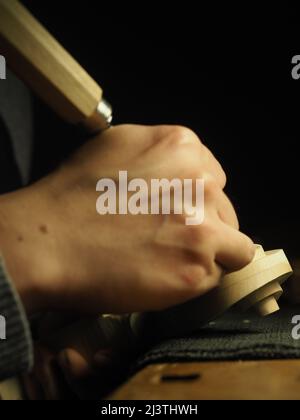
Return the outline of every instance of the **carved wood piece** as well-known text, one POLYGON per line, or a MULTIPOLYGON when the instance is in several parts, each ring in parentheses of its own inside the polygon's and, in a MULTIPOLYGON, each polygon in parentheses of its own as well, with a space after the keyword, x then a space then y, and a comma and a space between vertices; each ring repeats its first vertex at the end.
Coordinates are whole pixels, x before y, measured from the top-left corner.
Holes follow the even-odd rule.
POLYGON ((132 316, 131 323, 133 329, 138 334, 143 334, 145 330, 154 338, 165 338, 183 334, 191 333, 207 323, 218 317, 232 307, 237 305, 242 309, 248 309, 252 307, 259 315, 264 316, 269 315, 279 310, 277 301, 283 292, 281 286, 288 278, 292 273, 292 269, 283 250, 277 250, 265 252, 262 246, 257 245, 256 253, 252 262, 241 270, 224 275, 218 287, 205 295, 181 305, 166 310, 158 313, 136 314, 132 316))

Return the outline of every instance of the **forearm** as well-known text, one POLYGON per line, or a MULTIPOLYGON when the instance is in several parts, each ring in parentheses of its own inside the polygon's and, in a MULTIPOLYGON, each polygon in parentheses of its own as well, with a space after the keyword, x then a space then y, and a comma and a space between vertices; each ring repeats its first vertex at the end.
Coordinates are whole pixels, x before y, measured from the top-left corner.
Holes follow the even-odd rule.
POLYGON ((32 216, 30 221, 28 215, 29 210, 35 212, 32 207, 33 203, 31 190, 21 190, 12 194, 0 196, 0 319, 2 323, 0 327, 0 380, 7 378, 28 370, 32 367, 33 359, 32 343, 28 319, 31 314, 43 309, 44 301, 40 292, 44 278, 42 265, 40 265, 38 248, 41 247, 32 235, 32 216), (35 253, 33 243, 37 248, 35 253))
POLYGON ((46 211, 48 203, 42 191, 36 191, 35 188, 26 188, 10 194, 0 196, 0 252, 5 262, 9 274, 25 308, 27 315, 31 315, 44 310, 51 309, 51 303, 52 289, 55 289, 55 283, 56 259, 52 254, 56 251, 52 232, 46 234, 44 231, 49 223, 49 213, 46 211))

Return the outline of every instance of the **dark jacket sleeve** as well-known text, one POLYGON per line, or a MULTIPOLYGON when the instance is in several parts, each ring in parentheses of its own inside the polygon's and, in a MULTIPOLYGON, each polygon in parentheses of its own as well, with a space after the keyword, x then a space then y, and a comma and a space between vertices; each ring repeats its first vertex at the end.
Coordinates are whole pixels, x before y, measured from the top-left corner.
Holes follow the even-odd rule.
POLYGON ((33 363, 33 353, 31 335, 27 318, 22 304, 5 268, 4 261, 0 258, 0 381, 22 372, 29 371, 33 363))
MULTIPOLYGON (((7 79, 0 82, 0 194, 15 190, 27 183, 30 166, 30 160, 32 136, 32 120, 30 99, 29 94, 24 85, 14 77, 12 73, 8 72, 7 79)), ((33 362, 33 354, 30 330, 24 309, 17 293, 6 271, 4 262, 0 254, 0 381, 30 369, 33 362)))

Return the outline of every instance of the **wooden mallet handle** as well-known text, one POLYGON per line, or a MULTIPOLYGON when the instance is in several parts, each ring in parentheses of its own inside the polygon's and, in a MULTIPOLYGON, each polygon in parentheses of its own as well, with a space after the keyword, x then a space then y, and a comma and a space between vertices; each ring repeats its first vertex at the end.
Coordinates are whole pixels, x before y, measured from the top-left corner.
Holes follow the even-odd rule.
POLYGON ((111 110, 109 105, 103 100, 101 88, 71 56, 31 14, 18 0, 0 0, 0 53, 4 55, 10 68, 27 84, 56 112, 66 121, 73 124, 83 124, 95 132, 107 128, 111 119, 111 110))

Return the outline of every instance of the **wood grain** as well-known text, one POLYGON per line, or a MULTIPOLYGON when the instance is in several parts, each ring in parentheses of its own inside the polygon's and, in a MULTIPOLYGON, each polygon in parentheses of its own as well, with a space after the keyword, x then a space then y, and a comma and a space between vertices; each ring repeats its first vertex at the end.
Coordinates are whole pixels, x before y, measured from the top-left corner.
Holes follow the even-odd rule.
POLYGON ((188 400, 300 400, 300 360, 287 360, 283 361, 226 362, 165 364, 152 365, 137 374, 110 396, 111 400, 188 400))
POLYGON ((72 57, 30 13, 27 9, 16 0, 0 0, 0 52, 6 57, 8 66, 66 121, 76 125, 93 116, 102 97, 102 89, 72 57))
MULTIPOLYGON (((300 360, 285 360, 281 361, 228 362, 163 364, 152 365, 139 372, 126 383, 109 396, 109 400, 222 400, 300 400, 300 360)), ((0 384, 0 397, 5 400, 20 400, 24 398, 18 379, 13 379, 0 384)))

